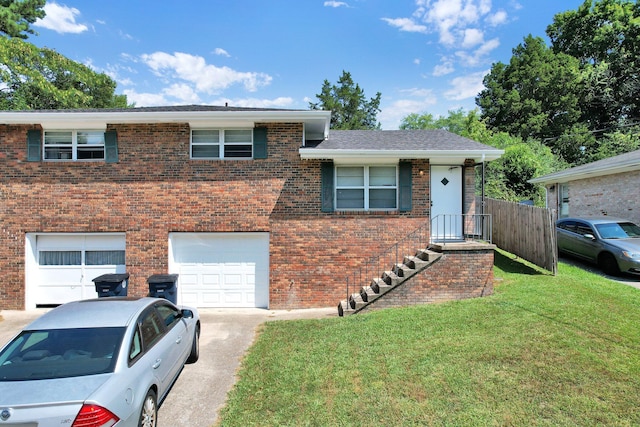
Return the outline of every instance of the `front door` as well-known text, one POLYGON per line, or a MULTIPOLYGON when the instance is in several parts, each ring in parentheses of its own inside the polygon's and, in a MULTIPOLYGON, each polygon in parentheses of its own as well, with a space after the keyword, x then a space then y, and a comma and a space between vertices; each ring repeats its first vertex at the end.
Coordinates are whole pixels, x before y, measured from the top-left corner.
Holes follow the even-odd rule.
POLYGON ((463 220, 462 216, 463 188, 463 170, 462 166, 434 166, 431 166, 431 222, 432 226, 431 230, 432 240, 450 240, 463 239, 463 220))

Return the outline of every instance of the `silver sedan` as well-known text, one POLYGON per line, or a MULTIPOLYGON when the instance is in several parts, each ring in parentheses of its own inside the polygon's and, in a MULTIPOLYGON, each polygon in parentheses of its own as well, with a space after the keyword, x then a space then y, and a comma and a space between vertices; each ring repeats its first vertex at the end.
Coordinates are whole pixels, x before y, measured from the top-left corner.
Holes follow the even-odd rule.
POLYGON ((640 275, 640 227, 630 221, 608 217, 579 217, 574 218, 564 218, 557 221, 557 239, 558 251, 599 265, 605 273, 611 275, 617 275, 621 272, 640 275))
POLYGON ((179 308, 165 299, 109 297, 68 303, 51 310, 29 325, 0 351, 0 426, 81 426, 85 427, 112 426, 155 426, 157 422, 157 408, 168 392, 185 364, 198 361, 200 322, 196 309, 179 308))

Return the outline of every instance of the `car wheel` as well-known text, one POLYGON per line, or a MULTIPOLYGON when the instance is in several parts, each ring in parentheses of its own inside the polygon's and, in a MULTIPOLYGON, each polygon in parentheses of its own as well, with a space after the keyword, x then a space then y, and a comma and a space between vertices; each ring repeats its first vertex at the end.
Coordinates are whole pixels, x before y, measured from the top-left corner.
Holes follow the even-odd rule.
POLYGON ((189 356, 187 359, 186 363, 190 363, 188 364, 195 363, 199 358, 199 341, 200 329, 198 325, 194 334, 191 351, 189 356))
POLYGON ((621 274, 616 260, 614 256, 608 253, 600 255, 599 262, 600 266, 605 274, 615 276, 621 274))
POLYGON ((154 390, 150 389, 147 394, 143 402, 140 415, 139 423, 139 427, 156 427, 157 423, 157 399, 156 394, 154 390))

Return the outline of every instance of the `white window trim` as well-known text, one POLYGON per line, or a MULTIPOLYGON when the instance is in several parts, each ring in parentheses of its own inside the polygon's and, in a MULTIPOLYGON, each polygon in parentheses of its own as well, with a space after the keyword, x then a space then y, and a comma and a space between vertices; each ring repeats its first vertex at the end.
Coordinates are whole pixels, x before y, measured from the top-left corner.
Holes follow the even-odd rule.
POLYGON ((383 212, 398 211, 399 197, 399 169, 397 164, 375 164, 371 165, 353 164, 341 164, 334 167, 334 184, 335 188, 334 197, 334 204, 336 211, 357 211, 366 212, 370 211, 377 212, 383 212), (395 186, 370 186, 369 183, 370 179, 369 170, 372 167, 395 167, 395 186), (353 167, 364 168, 364 182, 363 186, 338 186, 338 169, 344 167, 353 167), (352 189, 360 189, 364 190, 364 208, 343 208, 338 206, 338 191, 343 189, 347 190, 352 189), (370 190, 374 190, 379 189, 395 190, 395 207, 391 208, 370 208, 370 190))
POLYGON ((52 162, 68 162, 72 161, 87 162, 105 162, 105 145, 104 130, 92 129, 78 129, 74 130, 66 129, 51 129, 49 130, 44 130, 42 137, 42 157, 43 161, 52 162), (94 147, 102 147, 103 156, 100 158, 78 159, 78 149, 79 145, 77 139, 78 133, 98 133, 102 135, 102 145, 95 144, 94 147), (72 141, 71 144, 57 145, 46 145, 46 137, 48 132, 71 132, 72 141), (54 159, 46 157, 46 150, 48 146, 49 148, 56 147, 71 147, 71 151, 72 157, 69 159, 54 159))
POLYGON ((191 160, 254 160, 254 153, 253 128, 197 128, 191 129, 190 136, 190 143, 189 152, 191 160), (215 143, 193 143, 193 131, 219 131, 219 142, 215 143), (231 130, 241 130, 250 131, 251 140, 247 142, 229 143, 225 142, 225 132, 231 130), (193 157, 193 145, 200 146, 219 146, 219 157, 193 157), (251 147, 251 155, 246 157, 225 157, 225 146, 245 146, 248 145, 251 147))

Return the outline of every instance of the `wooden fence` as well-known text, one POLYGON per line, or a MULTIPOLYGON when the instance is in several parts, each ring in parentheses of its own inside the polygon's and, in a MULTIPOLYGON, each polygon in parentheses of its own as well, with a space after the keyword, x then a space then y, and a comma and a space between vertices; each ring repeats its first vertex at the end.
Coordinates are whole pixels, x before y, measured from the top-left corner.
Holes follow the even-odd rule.
POLYGON ((558 261, 555 222, 557 218, 554 210, 492 199, 485 199, 484 213, 492 215, 493 231, 493 243, 499 247, 551 272, 557 275, 557 265, 558 261))

